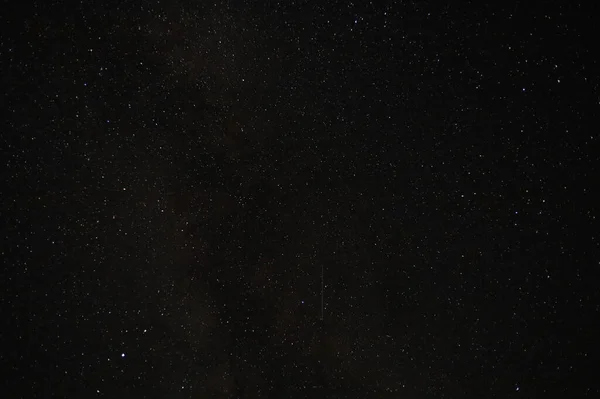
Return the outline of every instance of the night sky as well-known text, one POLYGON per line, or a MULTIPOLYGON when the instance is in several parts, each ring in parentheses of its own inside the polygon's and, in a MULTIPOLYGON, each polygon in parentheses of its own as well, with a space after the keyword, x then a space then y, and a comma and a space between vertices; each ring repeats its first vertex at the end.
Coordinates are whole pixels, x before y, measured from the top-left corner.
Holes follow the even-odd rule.
POLYGON ((600 317, 598 203, 600 85, 595 12, 574 1, 505 3, 442 2, 234 1, 154 1, 135 2, 4 2, 0 18, 0 68, 2 72, 0 143, 0 248, 3 265, 0 280, 2 398, 600 398, 599 363, 600 317))

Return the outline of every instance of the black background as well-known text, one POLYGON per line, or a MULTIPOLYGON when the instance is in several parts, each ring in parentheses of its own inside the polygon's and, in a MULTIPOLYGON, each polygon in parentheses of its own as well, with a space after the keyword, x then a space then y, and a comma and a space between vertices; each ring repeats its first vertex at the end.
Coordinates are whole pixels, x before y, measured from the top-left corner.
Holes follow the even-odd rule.
POLYGON ((596 397, 599 324, 597 203, 599 82, 593 11, 576 2, 460 3, 443 6, 432 2, 208 2, 180 1, 5 4, 0 17, 2 86, 1 169, 2 341, 3 395, 12 398, 261 398, 322 397, 425 398, 596 397), (324 286, 321 310, 321 270, 324 286))

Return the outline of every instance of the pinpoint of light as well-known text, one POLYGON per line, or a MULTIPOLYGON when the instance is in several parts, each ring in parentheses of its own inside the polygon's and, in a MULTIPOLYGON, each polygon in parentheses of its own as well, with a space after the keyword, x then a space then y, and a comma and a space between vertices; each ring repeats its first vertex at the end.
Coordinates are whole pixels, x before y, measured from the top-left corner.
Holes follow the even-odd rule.
POLYGON ((516 389, 516 391, 519 391, 520 389, 521 388, 517 386, 516 389))
POLYGON ((125 353, 122 353, 121 356, 123 359, 125 357, 125 353))
POLYGON ((304 304, 304 300, 301 300, 301 304, 304 304))

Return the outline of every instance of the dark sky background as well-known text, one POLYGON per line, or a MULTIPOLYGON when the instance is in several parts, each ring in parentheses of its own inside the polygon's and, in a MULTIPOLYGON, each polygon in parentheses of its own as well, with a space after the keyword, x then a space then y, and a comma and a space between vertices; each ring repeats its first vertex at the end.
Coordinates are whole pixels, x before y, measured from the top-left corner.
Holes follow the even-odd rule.
POLYGON ((0 17, 0 44, 2 80, 0 249, 4 265, 0 277, 3 398, 598 398, 600 393, 598 378, 600 323, 598 204, 598 120, 600 105, 598 50, 593 43, 597 13, 574 2, 479 3, 289 1, 178 1, 129 2, 48 2, 4 4, 0 17))

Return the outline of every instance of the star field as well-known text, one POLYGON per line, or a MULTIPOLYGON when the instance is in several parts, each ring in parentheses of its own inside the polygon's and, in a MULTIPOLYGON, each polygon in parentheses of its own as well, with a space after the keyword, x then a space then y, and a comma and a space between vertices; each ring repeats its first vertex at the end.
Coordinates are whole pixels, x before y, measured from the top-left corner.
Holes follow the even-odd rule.
POLYGON ((4 265, 1 282, 3 393, 8 398, 472 398, 597 397, 600 391, 596 376, 600 322, 598 208, 597 204, 599 84, 597 53, 592 45, 594 13, 577 2, 442 5, 426 2, 212 2, 180 0, 173 2, 55 3, 14 4, 0 14, 2 86, 0 248, 4 265))

